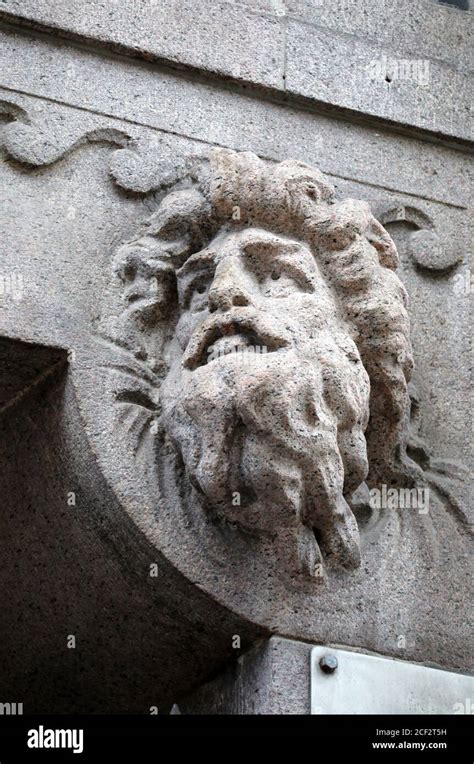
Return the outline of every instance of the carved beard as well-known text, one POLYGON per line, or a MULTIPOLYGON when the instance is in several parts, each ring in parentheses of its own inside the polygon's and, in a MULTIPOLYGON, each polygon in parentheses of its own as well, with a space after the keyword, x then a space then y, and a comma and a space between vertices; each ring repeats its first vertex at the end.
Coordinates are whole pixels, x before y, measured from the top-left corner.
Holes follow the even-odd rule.
POLYGON ((357 523, 344 497, 358 486, 368 474, 364 433, 368 412, 369 381, 354 344, 345 337, 342 343, 327 333, 321 333, 316 342, 302 350, 291 349, 257 356, 234 353, 191 371, 183 370, 179 361, 170 372, 162 388, 164 426, 183 459, 188 476, 208 507, 223 517, 248 530, 278 537, 285 547, 291 546, 304 570, 314 575, 314 568, 321 560, 319 546, 328 557, 345 566, 354 567, 360 563, 359 538, 357 523))

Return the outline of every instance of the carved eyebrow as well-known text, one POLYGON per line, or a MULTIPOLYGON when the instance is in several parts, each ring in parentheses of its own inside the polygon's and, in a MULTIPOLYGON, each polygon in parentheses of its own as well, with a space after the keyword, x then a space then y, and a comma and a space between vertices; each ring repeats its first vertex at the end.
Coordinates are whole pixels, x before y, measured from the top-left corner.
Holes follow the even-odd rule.
POLYGON ((199 270, 211 270, 216 266, 215 258, 216 254, 213 249, 204 249, 191 255, 176 273, 178 278, 184 277, 189 274, 199 270))
POLYGON ((215 261, 215 251, 203 250, 191 256, 177 272, 178 294, 183 305, 186 306, 197 282, 203 279, 205 275, 211 276, 214 272, 216 264, 215 261))
POLYGON ((314 278, 315 272, 314 261, 312 261, 308 270, 308 263, 309 261, 307 257, 288 257, 286 252, 276 259, 283 265, 285 270, 308 291, 314 291, 314 278))
POLYGON ((213 273, 213 270, 204 269, 188 274, 184 279, 183 283, 178 283, 178 292, 182 305, 187 307, 189 300, 197 285, 203 282, 206 276, 211 277, 213 273))
POLYGON ((303 286, 311 292, 314 288, 314 277, 317 271, 313 255, 303 246, 296 242, 290 242, 278 239, 261 239, 263 240, 248 242, 242 246, 244 255, 249 259, 253 258, 260 264, 270 265, 274 262, 280 263, 289 274, 303 286))

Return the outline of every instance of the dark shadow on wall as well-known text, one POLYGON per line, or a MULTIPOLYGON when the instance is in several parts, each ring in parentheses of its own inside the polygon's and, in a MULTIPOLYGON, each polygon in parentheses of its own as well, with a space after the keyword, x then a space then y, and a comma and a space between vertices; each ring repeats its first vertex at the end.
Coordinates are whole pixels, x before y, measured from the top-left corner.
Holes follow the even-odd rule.
POLYGON ((0 339, 0 500, 0 682, 2 703, 23 703, 23 713, 149 713, 153 706, 161 711, 178 696, 200 684, 232 656, 230 634, 240 632, 245 650, 259 635, 214 604, 210 605, 206 596, 163 564, 158 581, 149 577, 149 560, 156 560, 157 552, 144 544, 127 546, 133 533, 120 516, 115 530, 107 517, 108 510, 115 517, 120 513, 94 461, 87 456, 88 445, 75 410, 75 403, 65 350, 0 339), (83 458, 88 467, 78 474, 68 452, 83 458))
POLYGON ((464 10, 470 10, 471 6, 471 0, 438 0, 438 3, 452 6, 464 10))

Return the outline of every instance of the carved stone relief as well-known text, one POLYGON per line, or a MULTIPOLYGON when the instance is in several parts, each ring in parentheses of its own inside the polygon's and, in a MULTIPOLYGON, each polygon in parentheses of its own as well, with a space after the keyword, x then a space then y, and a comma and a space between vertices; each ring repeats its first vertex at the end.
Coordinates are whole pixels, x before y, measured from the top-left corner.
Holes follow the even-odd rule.
POLYGON ((420 268, 433 272, 443 272, 455 266, 462 258, 462 253, 447 252, 443 245, 432 221, 428 215, 416 208, 402 203, 396 204, 390 204, 386 203, 375 205, 377 219, 389 230, 399 227, 403 228, 403 245, 407 253, 420 268))
POLYGON ((174 452, 173 473, 193 511, 250 535, 260 535, 284 555, 289 569, 320 577, 322 563, 350 568, 361 564, 357 510, 367 506, 368 486, 382 482, 411 484, 422 477, 420 468, 406 456, 409 404, 407 385, 413 365, 405 290, 394 273, 398 256, 393 242, 363 201, 336 202, 333 188, 320 172, 292 160, 270 167, 251 154, 214 149, 208 161, 191 164, 187 177, 167 192, 139 236, 121 246, 114 256, 114 270, 123 283, 124 309, 114 329, 115 341, 133 354, 142 367, 139 393, 136 381, 118 392, 116 400, 149 408, 158 448, 174 452))
MULTIPOLYGON (((6 153, 25 166, 43 167, 97 141, 113 146, 108 169, 116 190, 141 210, 135 224, 101 240, 100 275, 107 287, 93 314, 70 331, 75 356, 68 371, 87 438, 115 502, 100 500, 123 511, 120 553, 130 559, 126 532, 132 526, 151 561, 161 556, 193 586, 253 626, 312 640, 332 640, 401 654, 392 632, 395 610, 399 630, 429 630, 439 617, 434 609, 426 613, 419 603, 430 602, 432 565, 441 567, 452 591, 458 589, 451 561, 464 556, 468 528, 465 472, 459 464, 435 458, 420 428, 424 403, 412 381, 413 357, 406 290, 396 272, 399 254, 383 222, 396 238, 401 224, 411 241, 416 232, 440 235, 430 217, 403 202, 403 221, 395 203, 380 210, 364 201, 338 200, 327 176, 298 161, 271 162, 225 149, 204 150, 184 141, 163 141, 144 131, 131 138, 117 120, 44 118, 7 104, 6 153), (380 508, 371 502, 371 492, 384 486, 405 491, 433 489, 429 514, 380 508)), ((426 270, 445 266, 430 247, 427 257, 411 255, 426 270)), ((422 644, 414 640, 405 657, 421 659, 422 644)), ((429 654, 438 655, 440 646, 433 636, 429 654)), ((457 640, 462 640, 462 624, 457 624, 457 640)), ((103 218, 110 216, 104 200, 103 218)))

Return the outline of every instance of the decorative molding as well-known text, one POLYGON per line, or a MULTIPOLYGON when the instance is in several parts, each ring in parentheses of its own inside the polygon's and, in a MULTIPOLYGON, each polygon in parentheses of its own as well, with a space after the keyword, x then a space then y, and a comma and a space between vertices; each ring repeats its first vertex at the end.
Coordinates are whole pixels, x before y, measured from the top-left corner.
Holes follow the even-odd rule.
POLYGON ((405 223, 411 227, 416 227, 416 231, 410 232, 407 244, 407 251, 411 258, 423 269, 429 271, 446 271, 454 266, 462 260, 462 253, 458 252, 452 253, 447 252, 436 230, 433 221, 427 214, 415 207, 404 203, 390 202, 384 202, 374 205, 374 213, 378 220, 385 226, 395 223, 405 223))
POLYGON ((412 364, 405 290, 393 271, 399 263, 395 246, 366 203, 352 200, 336 202, 332 187, 320 172, 296 161, 267 165, 253 154, 214 149, 207 160, 178 163, 178 174, 188 169, 162 199, 139 235, 119 248, 114 257, 114 269, 122 282, 124 306, 119 316, 102 323, 103 342, 109 343, 111 358, 105 363, 115 380, 114 395, 119 407, 117 425, 126 420, 130 451, 138 453, 146 446, 174 454, 174 477, 162 473, 161 494, 174 502, 172 483, 184 485, 187 509, 244 535, 259 536, 288 569, 319 577, 323 561, 353 568, 360 563, 359 536, 355 514, 366 523, 368 486, 383 482, 424 480, 422 471, 405 453, 410 402, 407 390, 412 364))
MULTIPOLYGON (((30 168, 51 166, 75 151, 94 143, 107 144, 114 148, 110 161, 110 173, 117 185, 126 190, 141 194, 145 194, 156 189, 163 189, 176 182, 188 172, 184 162, 176 154, 176 146, 172 153, 167 140, 158 138, 154 139, 147 136, 133 137, 125 131, 111 126, 84 128, 84 122, 77 118, 64 119, 63 109, 52 106, 48 109, 47 117, 39 119, 31 117, 27 110, 13 101, 2 99, 0 103, 0 120, 5 122, 0 131, 0 145, 12 159, 30 168)), ((99 119, 94 116, 94 125, 99 119)))

